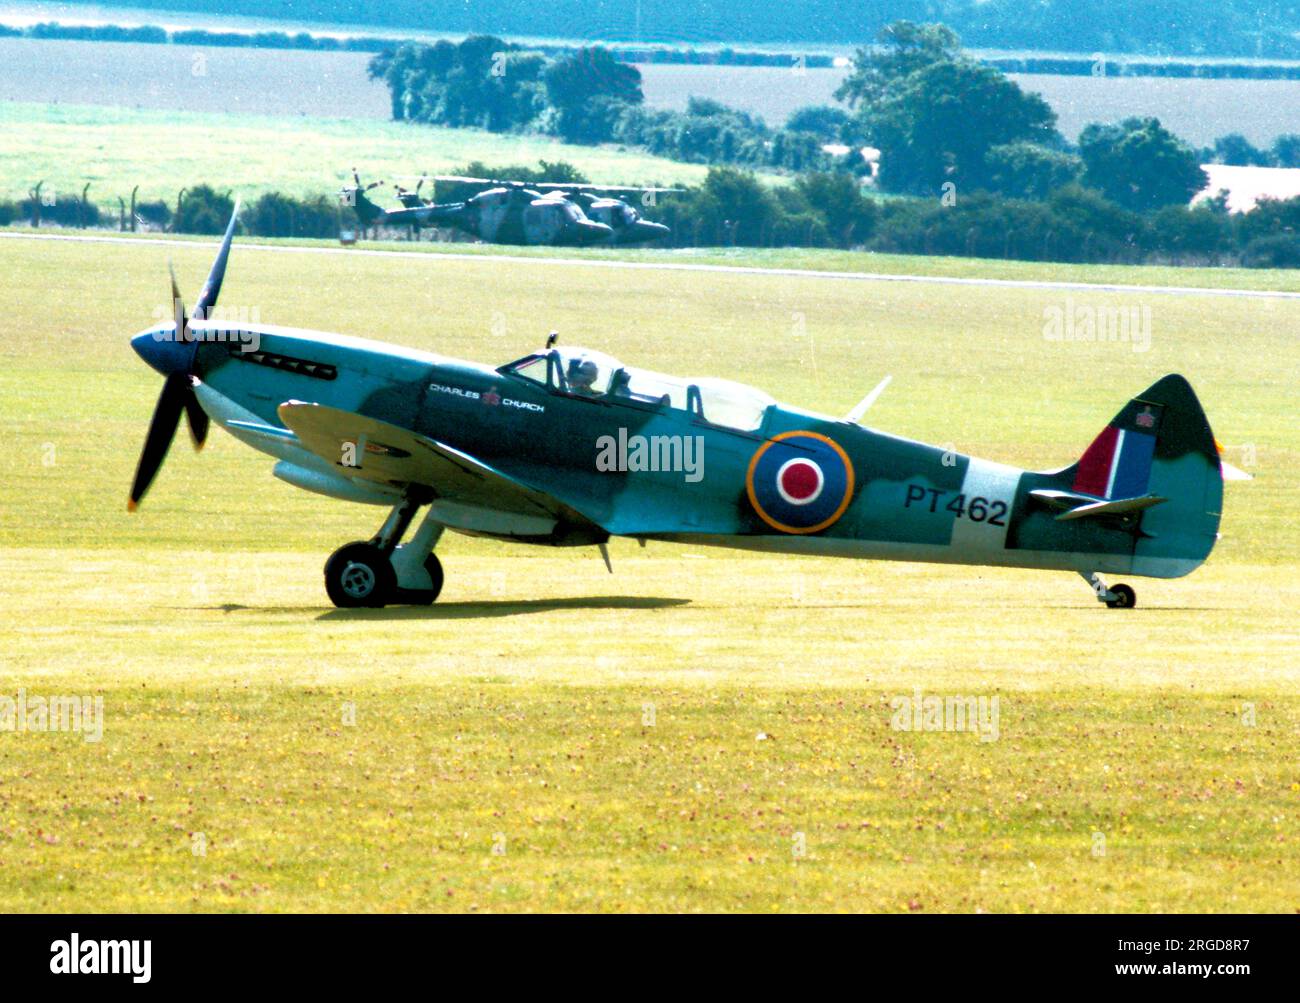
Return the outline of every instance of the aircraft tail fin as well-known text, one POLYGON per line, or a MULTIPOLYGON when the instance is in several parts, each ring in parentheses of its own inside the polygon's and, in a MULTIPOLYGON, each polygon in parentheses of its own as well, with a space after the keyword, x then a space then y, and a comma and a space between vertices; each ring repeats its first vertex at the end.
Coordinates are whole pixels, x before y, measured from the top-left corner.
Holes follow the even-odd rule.
POLYGON ((1176 577, 1190 572, 1208 556, 1216 539, 1222 510, 1223 476, 1217 446, 1207 418, 1187 379, 1171 373, 1128 402, 1092 442, 1077 462, 1059 474, 1060 486, 1072 495, 1092 497, 1093 501, 1081 515, 1140 514, 1133 572, 1157 577, 1176 577))
POLYGON ((368 226, 383 216, 385 211, 369 199, 363 189, 352 189, 352 207, 361 223, 368 226))

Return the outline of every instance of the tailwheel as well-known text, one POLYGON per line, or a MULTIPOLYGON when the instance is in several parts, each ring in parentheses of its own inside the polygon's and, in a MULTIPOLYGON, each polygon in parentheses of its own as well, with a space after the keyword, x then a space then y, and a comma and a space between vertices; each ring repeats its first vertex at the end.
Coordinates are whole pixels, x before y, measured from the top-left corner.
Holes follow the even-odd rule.
POLYGON ((377 546, 363 542, 354 542, 341 547, 333 553, 325 565, 324 572, 326 590, 332 602, 339 608, 383 607, 391 599, 396 589, 396 575, 387 554, 377 546))
POLYGON ((1136 604, 1136 597, 1135 590, 1126 584, 1121 583, 1108 587, 1112 597, 1105 600, 1106 605, 1111 608, 1133 608, 1136 604))

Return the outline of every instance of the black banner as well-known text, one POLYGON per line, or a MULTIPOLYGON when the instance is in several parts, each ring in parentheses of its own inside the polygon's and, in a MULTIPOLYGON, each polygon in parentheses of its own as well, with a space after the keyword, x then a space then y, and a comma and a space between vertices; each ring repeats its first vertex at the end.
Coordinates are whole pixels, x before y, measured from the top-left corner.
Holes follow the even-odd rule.
POLYGON ((1128 983, 1209 986, 1218 991, 1288 984, 1300 921, 1293 916, 923 916, 772 917, 534 916, 382 916, 41 915, 0 917, 0 955, 10 986, 66 983, 77 990, 242 987, 372 991, 391 974, 451 976, 460 984, 473 978, 484 992, 507 985, 548 991, 577 982, 595 969, 624 968, 632 984, 665 987, 710 983, 771 989, 773 979, 866 979, 866 990, 885 977, 893 986, 918 991, 1007 986, 1021 980, 1070 988, 1128 983))

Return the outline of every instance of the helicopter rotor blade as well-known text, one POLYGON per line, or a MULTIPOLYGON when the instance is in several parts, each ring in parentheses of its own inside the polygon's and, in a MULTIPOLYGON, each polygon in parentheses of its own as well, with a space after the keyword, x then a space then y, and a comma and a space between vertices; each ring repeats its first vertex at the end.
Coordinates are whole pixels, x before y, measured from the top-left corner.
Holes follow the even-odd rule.
POLYGON ((560 183, 540 183, 532 184, 528 186, 540 189, 555 189, 575 191, 615 191, 668 193, 680 192, 684 189, 649 186, 621 185, 608 185, 589 183, 560 183))
POLYGON ((515 180, 493 179, 453 175, 425 175, 425 179, 440 182, 508 187, 520 187, 540 190, 544 189, 564 191, 611 191, 657 193, 680 193, 684 189, 673 187, 626 185, 611 185, 591 183, 565 182, 526 182, 515 180))

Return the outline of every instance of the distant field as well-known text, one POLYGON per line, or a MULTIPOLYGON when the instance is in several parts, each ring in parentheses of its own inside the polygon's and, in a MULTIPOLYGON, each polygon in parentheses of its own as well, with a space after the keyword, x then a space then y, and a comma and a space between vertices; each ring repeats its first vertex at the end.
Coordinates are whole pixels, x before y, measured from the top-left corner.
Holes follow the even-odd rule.
POLYGON ((1137 581, 1139 609, 1106 611, 1074 575, 750 555, 614 540, 612 577, 592 551, 556 552, 451 536, 440 548, 449 584, 434 608, 339 612, 326 605, 319 568, 333 546, 372 533, 383 512, 299 493, 269 477, 270 462, 218 431, 197 457, 181 436, 141 512, 124 512, 125 493, 160 382, 126 343, 167 297, 167 258, 190 296, 210 265, 211 248, 0 240, 0 602, 0 694, 100 694, 106 716, 101 743, 70 734, 0 733, 0 908, 7 910, 475 910, 1284 911, 1300 909, 1297 628, 1300 440, 1293 409, 1300 372, 1300 302, 824 280, 808 277, 544 267, 483 256, 470 261, 233 252, 222 303, 259 309, 262 320, 342 330, 454 355, 501 362, 538 346, 547 330, 656 369, 740 378, 797 404, 842 414, 887 371, 896 379, 870 415, 873 425, 1016 464, 1047 468, 1073 459, 1122 402, 1167 370, 1188 374, 1233 462, 1251 465, 1256 481, 1229 485, 1222 540, 1206 566, 1183 581, 1137 581), (999 697, 999 738, 892 731, 891 699, 922 693, 999 697), (1152 347, 1045 341, 1044 308, 1074 303, 1150 306, 1152 347))
MULTIPOLYGON (((366 54, 0 38, 0 100, 96 104, 133 108, 264 115, 389 119, 387 89, 365 77, 366 54), (206 60, 204 77, 193 74, 199 56, 206 60)), ((1209 145, 1216 137, 1236 131, 1258 144, 1268 145, 1278 133, 1300 131, 1300 81, 1228 80, 1020 75, 1013 77, 1027 89, 1041 92, 1058 114, 1062 131, 1072 141, 1089 121, 1116 121, 1130 115, 1155 115, 1179 135, 1198 145, 1209 145)), ((716 99, 780 124, 798 107, 829 103, 846 70, 642 64, 646 101, 652 107, 681 109, 692 95, 716 99)))
POLYGON ((1255 144, 1268 147, 1278 134, 1300 132, 1300 80, 1251 80, 1138 77, 1088 77, 1049 75, 1013 75, 1022 88, 1039 92, 1058 114, 1060 132, 1073 141, 1088 123, 1118 121, 1131 116, 1155 116, 1176 135, 1198 146, 1211 145, 1216 138, 1236 131, 1255 144))
POLYGON ((643 64, 638 67, 642 73, 646 103, 651 107, 678 110, 684 109, 691 97, 710 98, 759 116, 772 125, 782 125, 793 111, 809 105, 835 104, 833 95, 848 71, 842 69, 812 69, 800 68, 643 64))
MULTIPOLYGON (((1119 121, 1126 117, 1155 115, 1178 136, 1197 145, 1209 145, 1219 136, 1238 131, 1256 144, 1268 146, 1279 133, 1300 131, 1300 81, 1249 80, 1136 77, 1106 77, 1011 74, 1023 89, 1040 93, 1058 114, 1060 132, 1073 142, 1088 123, 1119 121)), ((772 124, 783 123, 792 111, 807 105, 834 103, 832 96, 848 71, 841 69, 800 70, 769 67, 729 67, 650 65, 641 67, 647 103, 655 107, 683 108, 690 96, 712 98, 762 116, 772 124)))
POLYGON ((476 159, 499 165, 565 160, 601 182, 639 184, 694 182, 704 178, 707 168, 607 147, 571 146, 537 136, 502 136, 478 130, 449 129, 372 120, 313 118, 286 119, 264 116, 0 102, 0 197, 24 198, 32 184, 44 178, 47 192, 77 193, 90 181, 92 200, 115 212, 117 196, 129 199, 132 186, 141 185, 141 199, 175 199, 178 188, 204 182, 252 196, 271 189, 304 195, 333 194, 355 164, 366 181, 450 170, 476 159))
POLYGON ((306 51, 12 38, 0 38, 0 101, 73 105, 103 105, 134 109, 158 109, 274 116, 387 119, 392 117, 387 87, 366 77, 369 53, 306 51))

